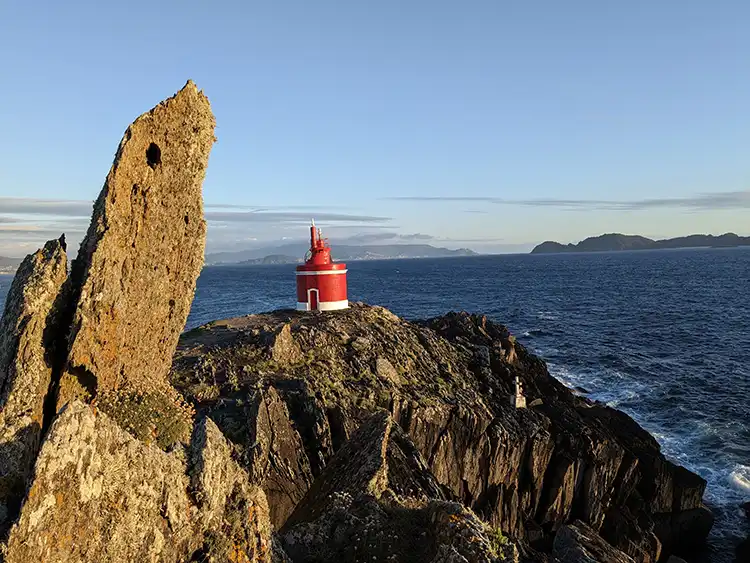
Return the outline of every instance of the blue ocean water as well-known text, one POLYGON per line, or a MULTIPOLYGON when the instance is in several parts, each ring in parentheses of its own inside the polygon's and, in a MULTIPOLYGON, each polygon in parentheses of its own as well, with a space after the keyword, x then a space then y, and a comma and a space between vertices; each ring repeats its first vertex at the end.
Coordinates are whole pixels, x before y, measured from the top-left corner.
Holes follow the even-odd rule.
MULTIPOLYGON (((551 373, 568 385, 584 387, 592 397, 628 412, 660 441, 667 456, 708 479, 707 500, 718 518, 711 539, 714 553, 706 559, 717 563, 731 560, 729 548, 748 532, 739 504, 750 499, 750 249, 709 249, 554 255, 519 255, 419 260, 356 262, 349 264, 349 299, 381 305, 406 318, 424 318, 455 310, 479 312, 507 325, 520 341, 547 360, 551 373)), ((200 278, 187 328, 216 319, 295 306, 293 266, 206 267, 200 278)), ((11 279, 0 276, 0 302, 11 279)))

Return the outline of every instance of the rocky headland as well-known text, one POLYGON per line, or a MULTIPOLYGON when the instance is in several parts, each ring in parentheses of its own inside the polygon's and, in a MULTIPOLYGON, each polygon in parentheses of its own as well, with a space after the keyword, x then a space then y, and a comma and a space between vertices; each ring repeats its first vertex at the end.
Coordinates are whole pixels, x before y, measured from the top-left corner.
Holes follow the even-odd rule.
POLYGON ((668 239, 655 240, 642 236, 611 233, 585 239, 577 243, 562 244, 552 241, 546 241, 536 246, 530 253, 535 254, 624 251, 694 248, 727 248, 741 246, 750 246, 750 237, 743 237, 733 233, 726 233, 718 236, 698 234, 668 239))
POLYGON ((213 137, 214 121, 207 98, 190 81, 180 92, 137 119, 125 133, 94 210, 89 230, 69 273, 64 238, 50 242, 22 262, 7 298, 0 334, 0 552, 7 563, 151 561, 156 562, 373 562, 492 563, 506 561, 585 563, 666 561, 673 555, 689 556, 704 543, 714 518, 702 502, 706 481, 664 458, 656 441, 625 414, 574 394, 550 375, 544 362, 517 343, 506 328, 480 315, 457 313, 411 323, 380 307, 356 304, 348 310, 325 314, 279 311, 213 322, 182 334, 203 259, 205 235, 201 189, 213 137), (512 406, 516 379, 524 385, 528 408, 512 406))

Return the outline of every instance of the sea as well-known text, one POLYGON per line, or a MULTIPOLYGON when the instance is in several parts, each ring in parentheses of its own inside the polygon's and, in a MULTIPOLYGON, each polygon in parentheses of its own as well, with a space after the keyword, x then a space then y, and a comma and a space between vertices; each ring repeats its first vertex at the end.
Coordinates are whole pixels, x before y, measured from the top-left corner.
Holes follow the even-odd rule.
MULTIPOLYGON (((717 517, 707 552, 696 556, 696 562, 725 563, 732 561, 732 548, 750 529, 739 504, 750 501, 750 248, 727 248, 543 255, 502 255, 453 258, 350 262, 348 277, 350 300, 381 305, 408 319, 426 318, 460 310, 480 313, 507 325, 520 342, 547 361, 551 374, 570 387, 586 390, 589 397, 625 411, 656 437, 668 458, 702 475, 708 482, 706 501, 717 517)), ((216 319, 295 307, 294 267, 290 265, 205 267, 198 281, 196 295, 187 325, 188 329, 216 319)), ((12 277, 0 276, 0 303, 12 277)))

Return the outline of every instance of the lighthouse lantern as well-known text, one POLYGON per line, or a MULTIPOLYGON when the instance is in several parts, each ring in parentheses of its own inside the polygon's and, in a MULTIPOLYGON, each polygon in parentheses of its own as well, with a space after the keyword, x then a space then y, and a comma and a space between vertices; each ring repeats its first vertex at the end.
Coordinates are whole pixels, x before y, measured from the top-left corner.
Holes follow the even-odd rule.
POLYGON ((327 239, 323 239, 320 229, 316 228, 313 220, 310 230, 310 248, 307 254, 305 263, 296 268, 297 300, 297 309, 304 311, 328 311, 348 308, 346 266, 342 263, 334 263, 330 255, 331 251, 327 239))

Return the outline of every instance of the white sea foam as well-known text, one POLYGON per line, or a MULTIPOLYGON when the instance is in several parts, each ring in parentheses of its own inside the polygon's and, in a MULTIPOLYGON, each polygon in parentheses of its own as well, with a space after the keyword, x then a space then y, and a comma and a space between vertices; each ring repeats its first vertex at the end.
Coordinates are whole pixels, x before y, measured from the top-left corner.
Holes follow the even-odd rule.
POLYGON ((541 336, 539 335, 544 335, 544 331, 541 329, 540 329, 535 328, 524 331, 522 334, 522 336, 527 338, 532 337, 541 336))
POLYGON ((538 311, 537 314, 537 318, 544 320, 557 320, 557 317, 558 318, 556 314, 550 311, 538 311))
MULTIPOLYGON (((696 425, 696 432, 686 435, 681 435, 665 430, 657 413, 644 413, 637 405, 638 399, 658 391, 659 381, 641 382, 624 373, 610 369, 606 369, 599 373, 595 372, 571 370, 567 366, 551 363, 548 366, 551 374, 568 388, 583 387, 591 391, 588 397, 602 402, 613 408, 618 408, 632 417, 656 438, 662 447, 662 452, 672 461, 684 466, 700 475, 708 481, 705 499, 718 506, 735 507, 750 499, 750 466, 722 464, 721 459, 706 460, 695 458, 696 439, 718 433, 715 424, 700 420, 696 425)), ((720 526, 723 529, 732 529, 743 517, 729 511, 720 516, 725 520, 720 526)))
POLYGON ((750 467, 739 464, 738 463, 730 474, 730 481, 733 486, 744 491, 750 492, 750 467))
POLYGON ((566 367, 550 363, 548 363, 548 367, 550 374, 564 385, 570 389, 573 389, 577 386, 581 386, 585 378, 581 377, 580 375, 570 371, 566 367))

